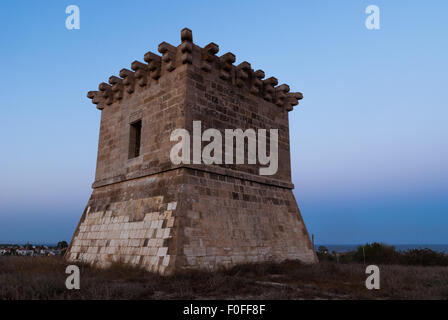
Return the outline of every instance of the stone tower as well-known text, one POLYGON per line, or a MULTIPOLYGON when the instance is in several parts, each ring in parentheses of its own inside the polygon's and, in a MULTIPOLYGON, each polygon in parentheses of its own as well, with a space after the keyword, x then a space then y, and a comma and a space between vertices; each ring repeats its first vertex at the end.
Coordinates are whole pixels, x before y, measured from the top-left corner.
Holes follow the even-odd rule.
POLYGON ((115 261, 142 266, 151 271, 168 274, 178 270, 192 268, 214 269, 239 263, 295 259, 314 264, 317 259, 292 191, 290 158, 288 114, 302 97, 302 93, 291 93, 287 84, 278 85, 277 78, 266 78, 262 70, 254 71, 247 61, 235 66, 235 57, 231 52, 217 57, 218 45, 211 43, 202 48, 194 44, 190 29, 182 29, 181 44, 176 47, 164 42, 157 47, 162 56, 149 52, 144 55, 144 62, 134 61, 131 65, 132 70, 122 69, 118 76, 111 76, 108 83, 101 83, 98 91, 91 91, 87 95, 102 113, 101 118, 96 173, 92 194, 71 241, 66 257, 70 261, 84 261, 104 267, 115 261), (202 130, 214 128, 224 133, 225 129, 278 129, 278 169, 274 175, 259 175, 261 164, 235 164, 173 163, 169 155, 176 142, 169 140, 174 129, 182 128, 193 133, 193 121, 201 121, 202 130))

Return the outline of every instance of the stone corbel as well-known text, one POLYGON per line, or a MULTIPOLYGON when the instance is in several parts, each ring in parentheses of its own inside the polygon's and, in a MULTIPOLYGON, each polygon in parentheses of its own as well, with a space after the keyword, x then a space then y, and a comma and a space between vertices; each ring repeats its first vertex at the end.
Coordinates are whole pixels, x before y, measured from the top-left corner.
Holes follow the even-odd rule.
POLYGON ((274 87, 275 86, 278 84, 278 80, 274 77, 270 77, 270 78, 263 80, 263 98, 268 101, 271 102, 273 101, 275 92, 274 87))
POLYGON ((294 92, 292 93, 288 93, 288 94, 284 101, 284 107, 288 112, 293 110, 293 107, 299 104, 299 100, 303 99, 303 94, 299 92, 294 92))
POLYGON ((251 72, 252 71, 251 66, 248 62, 245 61, 241 63, 236 67, 236 85, 240 88, 244 87, 247 82, 249 78, 249 75, 251 72))
POLYGON ((231 72, 234 61, 235 63, 236 58, 234 54, 230 52, 229 52, 219 57, 221 68, 219 77, 223 80, 229 80, 231 76, 231 72))
POLYGON ((251 93, 257 95, 259 94, 263 86, 263 82, 262 80, 265 76, 265 74, 263 70, 258 70, 252 73, 252 84, 250 90, 251 93))
POLYGON ((207 72, 210 72, 212 68, 212 63, 215 56, 219 51, 219 46, 214 43, 210 43, 202 49, 201 65, 201 69, 207 72))
POLYGON ((148 64, 148 68, 150 72, 150 77, 155 80, 157 80, 161 75, 161 57, 158 55, 152 52, 148 52, 144 55, 144 59, 148 64))
POLYGON ((122 79, 115 76, 111 76, 109 79, 109 82, 112 86, 112 91, 114 94, 115 99, 120 100, 123 98, 123 81, 122 79))
POLYGON ((102 110, 104 109, 104 99, 102 93, 98 91, 90 91, 87 93, 87 97, 92 100, 92 103, 97 105, 97 109, 102 110))
POLYGON ((137 79, 137 82, 140 87, 143 87, 147 85, 147 79, 149 71, 148 65, 145 64, 136 60, 131 65, 131 69, 135 71, 135 79, 137 79))
POLYGON ((135 88, 135 75, 132 71, 125 68, 120 71, 120 77, 124 78, 123 79, 123 84, 125 87, 127 92, 129 93, 133 93, 135 88))
POLYGON ((162 54, 162 58, 161 58, 166 70, 169 72, 173 71, 175 68, 176 47, 173 46, 165 42, 161 42, 163 43, 159 44, 158 51, 162 54))
POLYGON ((287 97, 287 93, 290 91, 290 87, 288 85, 284 84, 281 85, 275 88, 275 103, 278 107, 282 107, 284 99, 287 97))
POLYGON ((103 82, 99 84, 99 89, 102 94, 103 97, 106 104, 109 105, 113 103, 114 95, 112 91, 112 87, 108 84, 104 82, 103 82))
POLYGON ((191 64, 192 62, 193 39, 193 38, 191 29, 185 28, 181 31, 181 40, 182 42, 180 46, 181 51, 182 55, 181 56, 181 60, 182 64, 191 64))

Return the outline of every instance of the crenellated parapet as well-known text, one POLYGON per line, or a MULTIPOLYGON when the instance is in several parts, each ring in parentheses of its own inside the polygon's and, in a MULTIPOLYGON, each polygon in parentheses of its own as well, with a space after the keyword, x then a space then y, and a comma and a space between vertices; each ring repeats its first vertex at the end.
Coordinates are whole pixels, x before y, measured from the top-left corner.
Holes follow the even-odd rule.
POLYGON ((231 51, 218 57, 219 47, 216 43, 211 43, 202 48, 194 44, 191 30, 184 28, 181 32, 181 44, 176 47, 163 41, 158 47, 159 55, 150 51, 144 55, 144 62, 136 61, 132 62, 131 69, 122 69, 118 76, 111 76, 108 83, 100 83, 98 91, 91 91, 86 95, 101 111, 108 105, 122 100, 125 94, 131 94, 138 88, 148 87, 165 75, 172 72, 181 65, 193 65, 206 73, 214 73, 223 81, 229 82, 239 88, 274 104, 279 108, 290 112, 304 96, 299 92, 290 92, 289 86, 285 84, 278 85, 278 80, 274 77, 265 78, 265 71, 252 69, 251 64, 245 61, 235 66, 236 57, 231 51))

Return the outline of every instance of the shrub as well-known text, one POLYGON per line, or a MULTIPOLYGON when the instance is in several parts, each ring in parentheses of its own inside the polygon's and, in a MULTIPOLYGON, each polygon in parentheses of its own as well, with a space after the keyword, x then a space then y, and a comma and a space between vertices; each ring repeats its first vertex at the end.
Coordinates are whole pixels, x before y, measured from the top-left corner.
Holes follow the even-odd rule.
POLYGON ((363 246, 359 246, 353 256, 353 261, 360 263, 364 263, 364 259, 367 264, 400 264, 400 253, 395 250, 395 247, 380 243, 375 242, 370 244, 368 243, 363 246))
POLYGON ((359 246, 355 252, 348 253, 342 256, 339 262, 346 263, 354 262, 359 263, 364 263, 364 257, 366 264, 384 264, 389 265, 393 264, 400 265, 431 266, 448 266, 448 255, 443 253, 437 252, 427 248, 425 249, 413 249, 402 252, 395 250, 395 247, 380 243, 375 242, 370 244, 369 243, 363 246, 359 246))
POLYGON ((317 251, 316 253, 318 257, 319 261, 335 261, 336 259, 334 255, 330 253, 327 247, 323 246, 319 246, 317 251))
POLYGON ((426 248, 424 249, 414 249, 406 251, 402 253, 402 264, 409 265, 433 266, 448 266, 448 255, 426 248))

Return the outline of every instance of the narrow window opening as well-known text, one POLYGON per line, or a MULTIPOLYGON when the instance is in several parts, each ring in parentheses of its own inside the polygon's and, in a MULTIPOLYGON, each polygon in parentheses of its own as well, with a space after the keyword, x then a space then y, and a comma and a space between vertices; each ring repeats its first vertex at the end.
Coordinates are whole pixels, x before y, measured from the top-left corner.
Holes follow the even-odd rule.
POLYGON ((137 121, 130 124, 130 129, 129 150, 129 155, 128 157, 129 159, 137 157, 140 155, 141 134, 142 120, 137 121))

